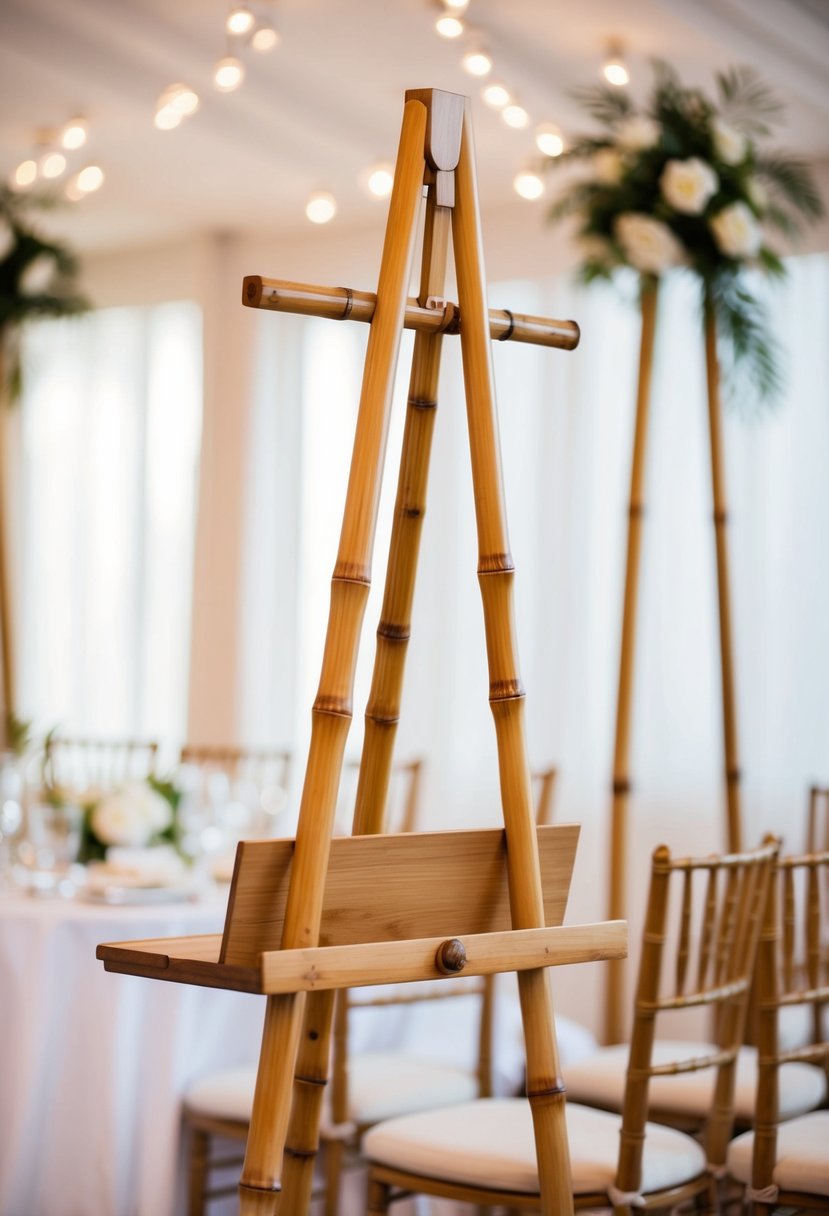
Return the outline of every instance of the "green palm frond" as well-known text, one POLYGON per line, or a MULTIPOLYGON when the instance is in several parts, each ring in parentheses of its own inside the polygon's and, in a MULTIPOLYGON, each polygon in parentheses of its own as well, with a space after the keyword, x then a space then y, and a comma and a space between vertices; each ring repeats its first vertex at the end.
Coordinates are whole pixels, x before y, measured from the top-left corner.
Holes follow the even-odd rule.
POLYGON ((780 394, 783 385, 778 344, 772 339, 766 307, 745 285, 741 275, 720 275, 706 286, 707 297, 713 306, 717 324, 718 344, 723 370, 723 379, 730 402, 741 408, 747 399, 767 404, 780 394))
POLYGON ((775 151, 757 154, 754 173, 780 198, 806 218, 812 220, 820 218, 824 213, 824 206, 809 165, 803 158, 775 151))
POLYGON ((570 93, 573 99, 595 120, 612 128, 617 125, 633 111, 633 104, 626 90, 599 84, 577 88, 570 93))
POLYGON ((728 122, 747 134, 762 135, 767 134, 773 125, 781 120, 784 106, 751 66, 741 65, 731 67, 717 74, 716 78, 722 116, 728 122))

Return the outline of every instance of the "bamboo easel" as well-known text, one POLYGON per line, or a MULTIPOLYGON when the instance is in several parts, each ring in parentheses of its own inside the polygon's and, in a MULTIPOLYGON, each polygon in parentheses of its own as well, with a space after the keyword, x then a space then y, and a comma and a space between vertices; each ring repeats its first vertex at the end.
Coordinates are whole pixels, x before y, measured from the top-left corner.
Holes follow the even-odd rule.
MULTIPOLYGON (((629 766, 639 578, 644 502, 644 479, 658 296, 658 279, 644 278, 641 299, 642 320, 629 504, 629 512, 615 736, 610 834, 608 916, 613 919, 627 917, 628 842, 628 807, 631 785, 629 766)), ((728 853, 740 853, 743 847, 739 791, 740 774, 738 753, 733 652, 731 637, 731 607, 726 534, 727 525, 720 392, 715 319, 710 303, 706 303, 704 321, 710 454, 717 571, 726 819, 725 842, 728 853)), ((608 1044, 623 1040, 626 1009, 624 967, 622 962, 608 965, 606 981, 604 1038, 608 1044)))
POLYGON ((223 936, 105 945, 97 950, 109 970, 264 993, 268 1000, 240 1197, 242 1216, 271 1216, 277 1209, 284 1152, 280 1213, 307 1212, 327 1069, 334 995, 337 988, 516 970, 518 977, 527 1054, 527 1090, 535 1127, 543 1212, 548 1216, 573 1211, 566 1131, 550 990, 543 968, 559 963, 623 957, 625 925, 559 927, 570 882, 574 828, 535 828, 524 726, 524 695, 517 669, 512 602, 513 567, 506 529, 489 334, 571 348, 578 339, 577 326, 487 312, 471 123, 463 97, 434 90, 408 91, 376 296, 249 278, 244 285, 246 303, 371 321, 340 545, 332 581, 331 608, 295 840, 240 844, 223 936), (479 543, 479 564, 505 831, 381 836, 402 683, 434 420, 442 334, 460 332, 479 543), (417 328, 394 524, 352 836, 331 841, 370 568, 395 367, 403 322, 417 328), (424 184, 426 209, 420 293, 415 303, 406 294, 424 184), (443 300, 450 226, 455 253, 459 309, 443 300))

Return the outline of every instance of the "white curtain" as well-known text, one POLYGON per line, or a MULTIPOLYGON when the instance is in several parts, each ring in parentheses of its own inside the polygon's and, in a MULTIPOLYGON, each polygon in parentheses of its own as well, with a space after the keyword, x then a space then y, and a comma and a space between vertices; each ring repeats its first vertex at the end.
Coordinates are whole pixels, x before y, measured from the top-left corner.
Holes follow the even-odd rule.
POLYGON ((24 351, 24 394, 21 404, 18 488, 21 504, 18 603, 20 705, 41 727, 99 736, 182 737, 185 722, 194 518, 201 419, 201 314, 195 303, 175 302, 152 307, 104 309, 76 319, 45 322, 27 330, 24 351))
MULTIPOLYGON (((491 290, 491 305, 579 320, 584 337, 574 354, 496 343, 495 360, 521 660, 532 765, 559 764, 556 817, 583 824, 570 917, 589 920, 605 914, 607 832, 638 335, 638 311, 614 286, 581 290, 563 280, 501 283, 491 290)), ((822 555, 829 524, 829 401, 829 258, 813 256, 790 260, 788 282, 771 297, 775 330, 784 350, 788 388, 778 406, 763 413, 730 409, 725 423, 744 816, 748 842, 768 827, 784 832, 789 847, 802 845, 807 784, 829 777, 829 581, 822 555)), ((632 930, 635 939, 650 851, 663 840, 678 851, 708 851, 722 846, 724 817, 716 587, 702 336, 695 285, 680 274, 666 282, 660 303, 649 447, 631 770, 632 930)), ((248 663, 241 698, 285 732, 292 724, 301 775, 325 629, 366 335, 361 327, 263 316, 256 462, 262 476, 291 511, 259 511, 248 535, 262 587, 269 588, 271 608, 255 595, 244 624, 247 653, 269 658, 248 663), (265 525, 274 543, 261 543, 265 525)), ((487 680, 466 427, 457 342, 447 339, 398 751, 426 759, 423 824, 435 828, 499 822, 494 733, 487 704, 487 680)), ((358 753, 373 652, 402 431, 410 340, 403 347, 349 752, 358 753)), ((594 1007, 599 968, 580 968, 563 983, 567 1013, 594 1007)))

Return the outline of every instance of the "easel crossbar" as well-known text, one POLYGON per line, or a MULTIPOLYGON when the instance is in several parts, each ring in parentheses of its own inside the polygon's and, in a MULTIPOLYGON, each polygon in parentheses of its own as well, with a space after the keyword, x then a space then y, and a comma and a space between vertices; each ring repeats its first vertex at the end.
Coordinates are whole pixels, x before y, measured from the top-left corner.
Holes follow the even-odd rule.
POLYGON ((215 934, 176 939, 173 951, 170 938, 100 945, 97 952, 108 970, 177 982, 200 984, 269 995, 423 981, 449 980, 543 967, 624 958, 628 947, 625 921, 477 934, 452 939, 452 944, 460 948, 465 961, 457 972, 447 973, 438 965, 437 956, 447 942, 443 937, 363 943, 357 945, 273 951, 262 953, 257 968, 229 967, 217 961, 219 939, 215 934))

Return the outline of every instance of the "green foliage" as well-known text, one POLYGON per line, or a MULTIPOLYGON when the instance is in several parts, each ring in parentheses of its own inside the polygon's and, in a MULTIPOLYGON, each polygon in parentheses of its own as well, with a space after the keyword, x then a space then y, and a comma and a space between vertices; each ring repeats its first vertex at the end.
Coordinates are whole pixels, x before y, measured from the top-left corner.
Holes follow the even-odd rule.
POLYGON ((602 131, 578 137, 549 167, 576 163, 581 170, 574 184, 553 203, 548 216, 553 222, 575 217, 583 254, 578 273, 582 283, 611 278, 619 267, 631 267, 643 276, 657 276, 675 266, 694 272, 701 283, 701 301, 714 307, 727 378, 767 400, 780 390, 781 379, 764 309, 749 287, 746 272, 754 267, 777 279, 784 275, 784 264, 767 237, 773 230, 790 238, 823 213, 823 204, 807 164, 802 159, 757 145, 783 116, 779 100, 751 67, 733 67, 716 75, 716 98, 682 85, 672 66, 655 60, 653 89, 645 107, 636 111, 627 91, 600 86, 581 89, 574 95, 602 131))
POLYGON ((15 339, 20 326, 33 319, 71 315, 88 309, 88 303, 78 289, 78 265, 75 257, 65 244, 51 239, 39 230, 33 215, 55 207, 55 199, 51 195, 15 192, 0 186, 0 342, 9 361, 5 371, 11 398, 15 397, 19 388, 19 369, 15 339))

